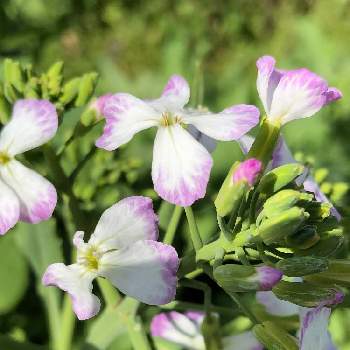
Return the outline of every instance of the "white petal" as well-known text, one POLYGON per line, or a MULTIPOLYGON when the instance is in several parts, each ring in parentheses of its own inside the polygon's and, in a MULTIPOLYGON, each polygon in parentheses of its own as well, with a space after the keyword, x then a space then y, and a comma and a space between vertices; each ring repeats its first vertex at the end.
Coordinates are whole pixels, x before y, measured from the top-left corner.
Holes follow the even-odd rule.
POLYGON ((328 332, 328 325, 331 309, 324 307, 317 307, 319 308, 309 309, 301 318, 301 324, 300 347, 301 350, 330 350, 335 348, 328 332))
POLYGON ((0 167, 0 174, 4 182, 15 192, 19 199, 20 203, 20 220, 32 223, 37 223, 41 221, 49 219, 51 217, 57 202, 57 194, 54 186, 46 179, 34 171, 24 166, 19 162, 15 160, 12 160, 4 166, 0 167))
POLYGON ((258 342, 254 335, 251 331, 247 331, 240 334, 226 337, 223 338, 223 349, 226 350, 263 350, 263 346, 258 342))
POLYGON ((166 304, 175 298, 177 280, 176 273, 178 268, 179 260, 175 249, 171 246, 154 241, 137 241, 128 247, 115 251, 104 254, 100 260, 98 273, 102 276, 110 280, 112 284, 125 294, 147 304, 154 305, 166 304))
POLYGON ((198 199, 204 198, 212 164, 212 158, 206 149, 199 143, 185 130, 180 125, 176 124, 168 127, 160 127, 157 133, 154 145, 152 171, 152 178, 156 192, 164 199, 174 204, 184 206, 188 206, 198 199))
POLYGON ((184 123, 194 125, 198 130, 215 139, 225 141, 237 140, 245 134, 259 122, 259 111, 255 106, 249 105, 237 105, 226 109, 220 113, 215 114, 211 113, 192 113, 184 114, 182 118, 184 123))
POLYGON ((248 135, 243 135, 238 141, 240 147, 243 153, 244 154, 248 154, 249 151, 253 144, 255 139, 252 136, 248 135))
POLYGON ((200 350, 204 350, 205 346, 203 337, 197 324, 190 318, 183 314, 174 311, 167 313, 162 313, 157 315, 152 319, 151 326, 151 332, 152 336, 156 337, 160 337, 166 340, 184 347, 187 349, 200 350))
POLYGON ((73 306, 73 309, 79 320, 83 320, 88 319, 94 316, 99 312, 100 306, 100 301, 92 292, 92 282, 95 277, 95 274, 89 272, 77 264, 74 264, 67 266, 61 263, 57 263, 49 266, 43 276, 42 283, 46 286, 56 286, 69 294, 71 298, 73 306))
POLYGON ((188 84, 186 80, 182 77, 178 75, 171 76, 166 85, 160 98, 150 101, 150 104, 156 108, 157 110, 162 112, 165 111, 171 112, 175 112, 182 109, 188 102, 190 97, 190 89, 188 84))
POLYGON ((106 120, 106 124, 102 135, 96 142, 96 146, 110 151, 116 149, 120 146, 130 141, 135 134, 140 131, 159 124, 161 116, 151 105, 129 94, 123 93, 118 93, 108 98, 105 102, 103 112, 106 120))
POLYGON ((115 204, 103 213, 97 225, 94 233, 90 239, 89 244, 100 246, 104 250, 118 249, 126 247, 139 240, 157 240, 158 236, 158 219, 153 209, 153 204, 151 199, 147 197, 137 196, 132 196, 124 199, 115 204))
POLYGON ((18 199, 16 195, 8 186, 3 183, 0 178, 0 235, 3 235, 17 223, 19 219, 20 207, 18 199))
POLYGON ((274 92, 270 112, 268 115, 269 119, 274 121, 280 120, 284 124, 295 119, 310 117, 318 111, 327 103, 327 96, 328 86, 326 81, 315 74, 305 69, 299 69, 297 70, 289 71, 284 74, 278 84, 274 92))
POLYGON ((283 74, 281 71, 275 69, 275 59, 270 56, 263 56, 257 60, 256 64, 258 69, 257 84, 257 88, 259 96, 263 104, 266 113, 269 114, 272 100, 274 92, 283 74))
POLYGON ((278 299, 271 291, 265 291, 256 293, 256 298, 258 302, 265 306, 266 311, 272 315, 281 316, 288 316, 297 315, 300 310, 299 306, 289 302, 278 299))
POLYGON ((9 122, 3 129, 0 135, 0 150, 5 151, 11 155, 15 155, 37 147, 49 141, 56 133, 58 125, 58 118, 56 110, 53 104, 45 100, 40 100, 29 99, 25 100, 20 100, 15 103, 11 120, 9 122))

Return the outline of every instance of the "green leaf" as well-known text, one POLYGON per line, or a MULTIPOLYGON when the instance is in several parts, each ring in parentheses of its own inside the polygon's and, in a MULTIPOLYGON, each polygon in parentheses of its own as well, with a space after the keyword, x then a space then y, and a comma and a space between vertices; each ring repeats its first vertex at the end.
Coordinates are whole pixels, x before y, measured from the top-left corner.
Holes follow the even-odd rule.
POLYGON ((1 258, 0 271, 0 277, 1 285, 7 288, 0 288, 0 314, 6 313, 15 307, 22 298, 28 285, 28 268, 24 257, 16 246, 13 233, 11 232, 5 236, 0 238, 0 254, 1 258))

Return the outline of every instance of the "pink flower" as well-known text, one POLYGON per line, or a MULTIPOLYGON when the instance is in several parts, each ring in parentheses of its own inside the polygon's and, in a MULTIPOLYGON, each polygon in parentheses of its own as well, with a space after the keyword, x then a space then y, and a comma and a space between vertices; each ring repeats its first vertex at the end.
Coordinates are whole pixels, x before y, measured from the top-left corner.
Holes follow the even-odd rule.
POLYGON ((16 160, 15 156, 42 145, 50 140, 55 135, 58 125, 58 117, 54 105, 45 100, 40 100, 29 99, 25 100, 20 100, 15 103, 11 119, 7 125, 5 125, 0 134, 0 235, 4 234, 20 220, 32 223, 37 223, 51 217, 57 201, 57 196, 56 191, 53 185, 43 177, 34 171, 26 167, 16 160))
POLYGON ((173 247, 156 241, 158 237, 158 219, 153 210, 152 200, 146 197, 137 196, 126 198, 117 203, 103 213, 92 235, 86 244, 83 239, 84 232, 79 231, 75 234, 73 242, 77 249, 77 262, 67 266, 62 263, 56 263, 49 266, 41 280, 45 286, 54 285, 67 292, 71 297, 74 311, 79 319, 83 320, 93 317, 100 311, 100 301, 92 292, 92 281, 99 276, 107 279, 122 292, 144 303, 154 305, 165 304, 171 301, 175 296, 177 279, 176 274, 179 263, 178 255, 173 247))
POLYGON ((207 149, 190 134, 186 128, 191 125, 201 133, 217 140, 229 141, 238 139, 256 125, 259 120, 259 112, 256 107, 247 105, 237 105, 215 114, 202 111, 194 111, 183 107, 188 103, 190 95, 189 86, 185 79, 180 76, 175 75, 170 78, 159 99, 144 101, 125 93, 118 93, 109 98, 105 104, 104 111, 106 122, 103 135, 96 141, 96 146, 111 151, 130 141, 135 134, 142 130, 152 127, 158 127, 153 150, 152 177, 156 192, 164 199, 172 203, 183 206, 188 206, 198 199, 204 197, 212 165, 212 159, 207 149))
POLYGON ((341 92, 333 87, 328 87, 328 83, 322 78, 305 68, 292 70, 280 70, 275 68, 275 59, 270 56, 263 56, 257 60, 258 75, 257 80, 257 89, 261 100, 268 118, 271 122, 284 124, 292 120, 309 117, 316 113, 324 106, 331 102, 341 98, 342 96, 341 92))

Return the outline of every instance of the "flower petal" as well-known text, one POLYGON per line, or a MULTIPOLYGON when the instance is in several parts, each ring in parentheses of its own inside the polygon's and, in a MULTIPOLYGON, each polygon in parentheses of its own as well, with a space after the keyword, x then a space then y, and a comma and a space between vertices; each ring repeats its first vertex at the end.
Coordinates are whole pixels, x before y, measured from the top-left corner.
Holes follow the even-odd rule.
POLYGON ((286 72, 281 78, 274 92, 270 111, 268 115, 269 119, 278 121, 279 119, 284 124, 290 121, 311 116, 321 109, 327 102, 327 96, 328 86, 326 81, 314 73, 306 69, 299 69, 286 72))
POLYGON ((240 334, 226 337, 223 338, 223 349, 226 350, 263 350, 263 346, 259 343, 254 335, 251 331, 247 331, 240 334))
POLYGON ((299 314, 300 307, 290 302, 281 300, 274 295, 271 291, 256 292, 256 298, 259 303, 265 306, 267 312, 273 315, 282 316, 290 316, 299 314))
POLYGON ((210 137, 199 131, 196 127, 192 125, 188 125, 187 131, 201 144, 206 148, 209 153, 213 153, 214 149, 215 150, 217 143, 218 142, 214 139, 210 137))
POLYGON ((329 87, 326 93, 326 104, 328 104, 341 98, 342 98, 342 92, 336 88, 334 87, 329 87))
POLYGON ((194 125, 199 131, 215 139, 225 141, 230 141, 239 139, 241 137, 256 125, 259 121, 259 111, 255 106, 249 105, 237 105, 226 109, 220 113, 215 114, 211 113, 199 113, 197 112, 184 114, 182 119, 184 123, 194 125))
POLYGON ((96 276, 96 275, 85 270, 77 264, 73 264, 67 266, 61 263, 57 263, 49 266, 43 276, 42 283, 46 286, 56 286, 69 294, 71 298, 73 306, 73 309, 79 320, 85 320, 94 316, 99 312, 100 304, 99 298, 92 293, 92 281, 96 276))
POLYGON ((283 74, 283 72, 275 69, 275 64, 276 62, 274 58, 270 56, 263 56, 257 60, 256 64, 258 69, 257 84, 257 88, 259 96, 263 104, 266 113, 269 114, 272 100, 274 92, 283 74))
POLYGON ((180 110, 188 103, 190 96, 190 89, 188 84, 186 80, 181 76, 177 75, 172 75, 168 81, 164 89, 160 98, 150 101, 150 104, 154 107, 159 111, 163 112, 164 111, 174 112, 180 110))
POLYGON ((0 201, 0 235, 3 235, 17 223, 19 219, 20 207, 18 199, 15 193, 6 185, 0 180, 0 194, 1 192, 0 201))
POLYGON ((16 155, 37 147, 49 141, 56 133, 58 125, 58 118, 56 110, 53 104, 48 101, 44 100, 27 99, 17 101, 14 106, 12 117, 8 124, 4 127, 0 135, 0 150, 4 150, 12 156, 16 155))
POLYGON ((179 264, 179 260, 175 249, 171 246, 163 244, 159 242, 149 240, 147 241, 138 241, 129 246, 122 249, 104 254, 100 260, 98 273, 102 276, 110 280, 112 284, 124 293, 146 304, 155 305, 165 304, 174 299, 176 291, 176 285, 177 281, 176 274, 179 264))
POLYGON ((112 206, 103 213, 89 242, 92 245, 99 245, 104 250, 118 249, 126 247, 135 242, 141 240, 158 240, 158 218, 154 212, 152 200, 149 197, 135 196, 125 198, 112 206))
POLYGON ((57 200, 57 194, 54 186, 46 179, 34 171, 24 166, 19 162, 15 160, 12 160, 4 166, 0 167, 0 174, 4 182, 15 192, 19 199, 20 203, 20 220, 32 223, 37 223, 50 218, 56 206, 57 200))
POLYGON ((129 94, 123 93, 118 93, 108 98, 105 102, 103 113, 106 119, 106 123, 103 134, 96 142, 96 146, 110 151, 116 149, 120 146, 130 141, 135 134, 140 131, 159 124, 161 114, 154 109, 151 105, 129 94))
POLYGON ((152 178, 156 192, 164 199, 177 205, 188 206, 198 199, 204 198, 212 164, 212 158, 206 149, 199 143, 185 130, 180 125, 176 124, 171 126, 159 128, 156 137, 154 145, 152 171, 152 178))
POLYGON ((199 326, 192 319, 186 315, 174 311, 167 313, 162 313, 157 315, 152 319, 151 326, 151 333, 153 337, 160 337, 166 340, 184 347, 191 349, 201 350, 205 349, 205 346, 203 336, 201 334, 199 326))
POLYGON ((313 309, 309 309, 301 318, 301 322, 300 349, 303 350, 312 350, 316 349, 321 350, 328 350, 335 349, 330 336, 328 332, 328 325, 331 309, 324 307, 318 307, 313 309))
POLYGON ((255 139, 252 136, 248 135, 243 135, 238 141, 238 143, 242 151, 245 155, 248 154, 249 151, 253 144, 255 139))

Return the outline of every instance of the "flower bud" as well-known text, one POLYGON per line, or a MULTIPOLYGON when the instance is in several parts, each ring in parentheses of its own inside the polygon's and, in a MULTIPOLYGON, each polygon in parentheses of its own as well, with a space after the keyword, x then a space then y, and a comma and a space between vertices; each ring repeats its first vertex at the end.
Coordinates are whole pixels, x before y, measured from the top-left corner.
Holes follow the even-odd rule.
POLYGON ((269 266, 264 265, 254 266, 249 266, 230 264, 222 265, 214 270, 214 277, 217 282, 227 293, 234 292, 262 291, 271 290, 274 285, 279 282, 282 277, 282 272, 279 270, 269 266))
POLYGON ((298 350, 299 348, 297 339, 289 334, 282 328, 277 325, 277 324, 270 321, 266 321, 261 324, 254 325, 253 332, 260 343, 267 349, 292 350, 298 350))
POLYGON ((78 107, 85 105, 88 102, 92 95, 94 91, 97 82, 98 76, 98 74, 94 72, 90 72, 92 73, 87 73, 82 76, 79 86, 78 94, 76 99, 75 102, 75 106, 78 107))
POLYGON ((326 202, 322 202, 314 201, 309 204, 306 207, 307 212, 310 214, 310 220, 317 222, 322 221, 327 218, 331 215, 331 211, 333 207, 331 203, 326 202))
POLYGON ((74 78, 69 81, 63 86, 63 90, 62 95, 60 98, 60 102, 64 105, 66 105, 72 102, 76 97, 78 93, 81 80, 81 78, 76 77, 78 78, 74 78))
POLYGON ((304 172, 305 168, 303 165, 294 163, 283 165, 274 169, 270 171, 261 178, 259 185, 257 190, 261 193, 268 195, 270 195, 278 191, 293 181, 304 172))
POLYGON ((312 201, 314 195, 289 189, 285 189, 287 190, 282 190, 278 192, 268 199, 265 202, 263 210, 266 217, 271 217, 282 212, 291 208, 296 205, 301 203, 306 202, 312 201))
POLYGON ((262 163, 258 160, 253 158, 245 161, 241 163, 237 162, 232 166, 221 188, 215 201, 215 205, 217 210, 218 215, 222 217, 227 215, 235 208, 237 208, 246 192, 247 189, 253 186, 259 175, 262 170, 262 163))
POLYGON ((335 288, 325 287, 317 285, 307 282, 299 282, 297 283, 284 281, 280 281, 277 285, 273 287, 272 292, 280 299, 285 300, 303 307, 316 307, 321 305, 326 306, 334 305, 342 302, 344 295, 340 290, 335 288))
POLYGON ((264 243, 268 245, 273 243, 277 243, 289 235, 293 233, 308 219, 309 215, 303 208, 293 207, 276 216, 265 220, 259 225, 257 237, 263 240, 264 243))
POLYGON ((293 233, 286 237, 286 244, 290 247, 300 249, 307 249, 315 245, 320 239, 316 226, 308 225, 297 231, 298 232, 293 233))
POLYGON ((205 345, 206 345, 206 349, 210 349, 217 350, 222 349, 222 343, 220 333, 220 326, 219 317, 215 314, 210 313, 206 315, 203 321, 201 328, 204 339, 205 345))
POLYGON ((313 274, 327 270, 328 266, 328 262, 327 258, 306 256, 307 257, 294 257, 281 260, 275 266, 282 271, 284 275, 291 277, 299 277, 308 275, 313 274))
POLYGON ((350 260, 346 259, 339 259, 335 260, 330 260, 328 269, 326 271, 322 272, 309 276, 308 276, 307 280, 311 282, 319 283, 325 285, 335 284, 346 287, 350 287, 350 260))
POLYGON ((45 88, 48 92, 49 95, 52 96, 56 97, 60 93, 62 80, 63 80, 63 74, 62 76, 64 63, 62 61, 58 61, 51 66, 46 74, 43 75, 42 83, 44 83, 45 87, 45 88))

